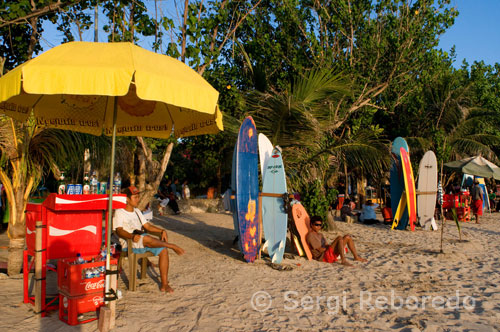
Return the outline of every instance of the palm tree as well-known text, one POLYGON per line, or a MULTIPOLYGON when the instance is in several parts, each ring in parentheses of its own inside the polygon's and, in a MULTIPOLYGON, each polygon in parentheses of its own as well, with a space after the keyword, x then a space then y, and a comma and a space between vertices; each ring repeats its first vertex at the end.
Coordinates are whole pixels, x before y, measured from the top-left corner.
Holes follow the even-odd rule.
POLYGON ((379 135, 371 128, 359 130, 352 134, 347 125, 350 113, 337 107, 349 95, 349 85, 343 74, 330 69, 316 69, 302 75, 297 79, 284 92, 252 92, 247 101, 249 113, 253 116, 259 131, 267 135, 273 144, 281 146, 286 160, 289 182, 292 188, 298 190, 314 179, 319 179, 323 184, 329 175, 345 168, 362 170, 366 173, 380 173, 387 168, 388 159, 387 142, 380 139, 379 135))
POLYGON ((471 89, 473 82, 462 82, 457 73, 445 73, 435 78, 432 83, 427 86, 424 92, 424 96, 428 109, 428 117, 430 132, 427 142, 436 152, 438 159, 445 162, 462 158, 467 156, 481 154, 488 158, 496 161, 496 156, 491 147, 500 144, 500 140, 497 136, 487 133, 487 123, 494 119, 494 114, 478 107, 471 102, 471 89))

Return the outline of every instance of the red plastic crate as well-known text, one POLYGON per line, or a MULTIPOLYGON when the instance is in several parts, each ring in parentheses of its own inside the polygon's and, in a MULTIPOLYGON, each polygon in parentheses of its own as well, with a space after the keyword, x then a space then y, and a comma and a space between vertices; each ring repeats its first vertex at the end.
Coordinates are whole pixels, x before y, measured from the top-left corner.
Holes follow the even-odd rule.
POLYGON ((97 312, 100 307, 104 305, 104 290, 81 296, 71 296, 61 291, 59 294, 59 319, 64 322, 70 325, 76 325, 85 323, 96 320, 98 317, 97 312), (95 312, 97 313, 90 318, 86 317, 82 314, 95 312))
MULTIPOLYGON (((60 292, 63 292, 69 296, 80 296, 101 291, 104 290, 105 282, 105 276, 102 276, 93 278, 85 279, 83 273, 85 269, 105 266, 105 261, 98 261, 81 264, 73 264, 77 258, 68 258, 59 260, 58 265, 58 287, 60 292)), ((93 257, 98 259, 98 256, 82 256, 83 260, 90 261, 93 257)), ((117 259, 111 258, 110 262, 113 266, 117 264, 117 259)))

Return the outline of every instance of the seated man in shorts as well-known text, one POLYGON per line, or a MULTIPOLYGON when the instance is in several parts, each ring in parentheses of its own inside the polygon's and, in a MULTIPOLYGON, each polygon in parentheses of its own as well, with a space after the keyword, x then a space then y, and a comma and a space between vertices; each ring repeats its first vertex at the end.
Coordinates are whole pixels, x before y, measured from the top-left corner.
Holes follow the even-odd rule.
POLYGON ((132 247, 133 252, 140 254, 148 251, 159 257, 159 265, 161 281, 161 291, 172 293, 173 289, 169 286, 168 279, 169 258, 167 248, 174 250, 179 255, 183 255, 185 251, 176 245, 168 242, 167 234, 166 230, 160 229, 145 219, 141 211, 137 208, 139 201, 139 190, 134 186, 130 186, 123 191, 127 196, 127 204, 125 208, 116 210, 113 221, 113 229, 120 238, 120 242, 123 249, 127 247, 127 239, 133 240, 132 247), (148 232, 156 232, 161 233, 161 240, 145 234, 140 234, 143 228, 148 232))
POLYGON ((314 259, 320 261, 331 263, 340 260, 342 265, 348 266, 352 266, 346 259, 345 255, 348 251, 347 248, 351 251, 356 261, 366 262, 367 260, 362 258, 358 255, 354 245, 354 243, 350 235, 338 236, 330 245, 326 244, 326 241, 324 237, 320 232, 322 224, 321 217, 317 216, 311 217, 311 229, 306 238, 314 259))

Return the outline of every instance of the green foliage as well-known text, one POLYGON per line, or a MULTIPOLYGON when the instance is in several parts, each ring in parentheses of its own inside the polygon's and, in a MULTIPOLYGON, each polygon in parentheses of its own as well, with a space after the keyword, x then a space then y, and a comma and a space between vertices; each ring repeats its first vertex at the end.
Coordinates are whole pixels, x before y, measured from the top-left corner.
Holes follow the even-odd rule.
POLYGON ((457 214, 456 208, 452 208, 451 210, 453 219, 454 220, 457 227, 458 231, 460 235, 461 238, 461 229, 460 224, 458 219, 457 214))
POLYGON ((325 222, 329 206, 334 202, 337 196, 338 192, 336 189, 326 189, 326 195, 324 190, 323 185, 320 181, 314 181, 307 184, 303 191, 301 192, 301 196, 302 202, 305 208, 308 212, 311 217, 316 215, 321 217, 325 222))

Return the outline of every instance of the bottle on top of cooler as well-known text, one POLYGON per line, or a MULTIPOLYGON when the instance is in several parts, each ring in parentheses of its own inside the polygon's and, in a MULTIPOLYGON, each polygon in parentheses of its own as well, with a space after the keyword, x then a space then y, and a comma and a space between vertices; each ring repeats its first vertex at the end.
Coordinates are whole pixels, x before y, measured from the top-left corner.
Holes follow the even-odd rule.
POLYGON ((97 176, 95 171, 93 171, 92 174, 90 181, 90 193, 93 194, 98 194, 98 181, 97 176))
POLYGON ((121 177, 119 172, 117 172, 114 179, 113 184, 113 193, 115 194, 119 194, 121 191, 121 177))
POLYGON ((65 179, 64 172, 61 172, 61 175, 59 181, 58 190, 58 194, 65 194, 66 192, 66 184, 65 179))
POLYGON ((87 172, 84 173, 83 182, 83 194, 90 194, 90 182, 89 173, 87 172))

